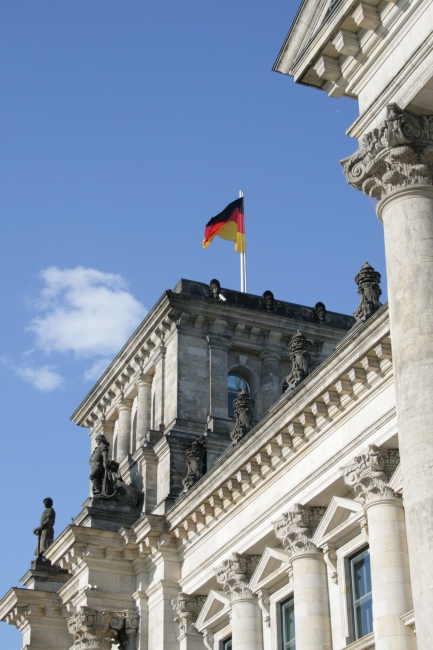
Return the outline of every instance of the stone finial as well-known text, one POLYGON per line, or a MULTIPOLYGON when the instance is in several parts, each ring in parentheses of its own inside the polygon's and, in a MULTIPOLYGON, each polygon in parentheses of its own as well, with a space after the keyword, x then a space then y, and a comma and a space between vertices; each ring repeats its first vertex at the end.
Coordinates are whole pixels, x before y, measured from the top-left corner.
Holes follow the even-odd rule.
POLYGON ((252 575, 257 567, 262 556, 256 555, 249 556, 233 553, 231 557, 223 562, 221 566, 215 569, 217 582, 222 585, 224 590, 230 595, 232 599, 243 596, 248 596, 252 597, 253 595, 248 586, 252 575))
POLYGON ((381 278, 381 274, 374 269, 368 262, 365 262, 360 271, 355 277, 355 281, 358 286, 358 290, 361 300, 359 307, 354 313, 355 318, 357 322, 366 320, 382 306, 379 298, 382 293, 381 289, 379 285, 381 278))
POLYGON ((301 383, 308 375, 310 371, 311 356, 310 354, 311 344, 303 334, 299 330, 289 343, 290 358, 292 363, 292 371, 286 379, 288 387, 293 389, 301 383))
POLYGON ((275 307, 275 302, 274 295, 271 290, 267 290, 263 293, 262 298, 263 308, 267 310, 268 311, 274 311, 275 307))
POLYGON ((317 302, 313 309, 314 314, 316 319, 322 324, 325 323, 326 315, 327 311, 325 306, 323 302, 317 302))
POLYGON ((176 615, 174 622, 178 624, 181 633, 185 634, 191 631, 191 628, 195 623, 202 607, 206 599, 206 596, 197 595, 197 596, 185 594, 182 591, 176 599, 171 600, 171 604, 176 615))
POLYGON ((390 498, 398 496, 388 484, 391 477, 400 461, 398 449, 380 449, 374 445, 370 445, 367 453, 355 457, 353 464, 343 469, 343 473, 345 484, 353 490, 357 496, 357 500, 364 504, 383 498, 390 498))
POLYGON ((253 411, 255 403, 244 387, 239 393, 237 397, 233 402, 235 412, 236 424, 234 429, 230 434, 233 443, 235 444, 251 430, 252 426, 252 421, 253 411))
POLYGON ((291 551, 293 556, 305 553, 317 552, 317 548, 310 540, 327 508, 317 507, 311 507, 295 504, 293 508, 288 512, 283 514, 282 519, 273 523, 276 536, 280 539, 285 549, 291 551))
POLYGON ((113 642, 119 642, 123 650, 133 650, 138 626, 138 614, 127 610, 121 613, 108 611, 104 609, 94 609, 87 607, 80 607, 74 615, 67 619, 68 629, 70 633, 74 638, 74 650, 84 650, 90 647, 100 648, 102 650, 111 650, 113 642))
POLYGON ((402 110, 395 104, 387 105, 387 115, 381 127, 364 135, 362 144, 359 150, 341 162, 348 183, 353 187, 379 200, 395 189, 420 184, 433 185, 433 115, 414 116, 402 110))
POLYGON ((206 445, 204 440, 202 438, 193 441, 185 451, 185 457, 187 468, 187 473, 182 482, 184 487, 184 491, 188 491, 205 473, 205 465, 206 445))

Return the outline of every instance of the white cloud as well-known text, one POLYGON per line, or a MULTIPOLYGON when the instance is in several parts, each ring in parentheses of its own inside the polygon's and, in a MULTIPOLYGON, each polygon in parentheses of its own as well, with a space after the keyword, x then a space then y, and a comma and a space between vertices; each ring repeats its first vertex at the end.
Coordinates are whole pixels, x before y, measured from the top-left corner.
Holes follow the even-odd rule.
POLYGON ((110 363, 112 359, 110 358, 103 358, 95 361, 90 367, 86 369, 83 375, 84 381, 96 381, 102 374, 106 369, 110 363))
POLYGON ((34 367, 24 366, 17 369, 16 372, 22 379, 38 390, 45 392, 49 392, 58 388, 62 385, 64 381, 63 377, 54 370, 52 366, 45 365, 40 367, 34 367))
POLYGON ((42 315, 34 318, 27 329, 35 333, 37 346, 45 352, 73 352, 80 357, 105 356, 117 353, 146 314, 146 308, 126 290, 127 284, 120 275, 102 272, 91 268, 78 267, 71 269, 61 269, 51 267, 41 272, 40 276, 46 284, 36 305, 42 315))

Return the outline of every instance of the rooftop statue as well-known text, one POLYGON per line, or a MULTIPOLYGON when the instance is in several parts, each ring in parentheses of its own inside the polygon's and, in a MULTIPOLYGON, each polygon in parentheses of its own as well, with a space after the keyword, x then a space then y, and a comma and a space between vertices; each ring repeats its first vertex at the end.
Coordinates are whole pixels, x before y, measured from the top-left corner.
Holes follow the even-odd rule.
POLYGON ((221 293, 221 287, 220 282, 216 279, 212 279, 209 284, 209 287, 210 297, 219 302, 221 301, 225 302, 227 299, 221 293))
POLYGON ((262 296, 263 308, 269 311, 274 311, 275 307, 275 302, 274 295, 270 290, 266 290, 263 294, 262 296))
POLYGON ((39 527, 34 529, 33 533, 38 536, 38 541, 35 553, 38 559, 42 559, 45 552, 54 541, 54 526, 56 514, 53 508, 53 500, 48 497, 43 500, 45 507, 45 509, 42 514, 39 527))
POLYGON ((381 289, 379 285, 381 277, 380 273, 374 270, 374 269, 367 261, 362 267, 360 271, 355 278, 355 282, 358 284, 358 292, 361 298, 360 304, 358 308, 354 313, 356 321, 365 321, 382 306, 379 298, 382 293, 381 289))
POLYGON ((313 309, 316 318, 322 325, 325 321, 326 317, 326 308, 323 302, 317 302, 313 309))
POLYGON ((252 426, 252 419, 255 402, 245 388, 242 388, 237 397, 233 402, 233 404, 235 411, 236 424, 234 430, 230 433, 233 443, 235 444, 251 430, 252 426))
POLYGON ((310 371, 311 354, 310 354, 311 344, 303 334, 299 330, 289 343, 290 357, 292 364, 292 370, 286 380, 288 387, 293 389, 299 385, 308 375, 310 371))

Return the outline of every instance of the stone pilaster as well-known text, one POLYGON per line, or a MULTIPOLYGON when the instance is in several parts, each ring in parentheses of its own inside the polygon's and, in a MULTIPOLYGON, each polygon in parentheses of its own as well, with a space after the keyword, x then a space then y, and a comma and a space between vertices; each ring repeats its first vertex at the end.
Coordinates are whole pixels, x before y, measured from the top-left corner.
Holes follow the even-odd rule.
POLYGON ((113 643, 119 643, 122 650, 134 650, 138 623, 138 615, 134 612, 128 611, 120 612, 110 612, 104 609, 94 609, 87 607, 80 607, 74 615, 67 619, 68 629, 74 640, 71 650, 84 650, 90 647, 94 650, 111 650, 113 643))
POLYGON ((371 445, 367 453, 355 458, 355 463, 343 471, 346 484, 353 489, 359 500, 363 502, 367 520, 371 568, 373 612, 373 622, 376 650, 387 650, 392 647, 401 650, 416 650, 416 640, 412 630, 405 625, 401 617, 413 608, 411 589, 406 529, 402 500, 393 491, 388 483, 399 461, 398 450, 383 450, 371 445))
POLYGON ((329 610, 329 601, 326 566, 322 552, 312 543, 311 539, 325 511, 325 508, 311 508, 296 504, 292 510, 284 514, 282 519, 274 523, 275 534, 281 541, 285 549, 292 552, 291 561, 293 570, 294 590, 294 603, 297 650, 331 650, 331 632, 329 610))
POLYGON ((265 412, 271 408, 281 396, 279 374, 279 363, 281 358, 277 353, 265 350, 261 353, 262 367, 261 387, 263 410, 265 412))
POLYGON ((218 583, 222 585, 224 590, 231 598, 232 645, 237 650, 263 650, 262 614, 256 597, 249 588, 249 581, 260 560, 260 556, 245 556, 235 553, 229 559, 224 561, 222 565, 216 569, 216 576, 218 583))
POLYGON ((147 441, 151 424, 152 407, 151 402, 151 396, 153 376, 149 375, 141 374, 137 381, 137 446, 141 445, 147 441))
POLYGON ((130 452, 131 430, 131 422, 132 400, 128 399, 121 399, 119 402, 117 407, 119 415, 117 437, 117 446, 116 461, 121 463, 130 452))
POLYGON ((213 432, 228 432, 229 423, 227 419, 228 415, 227 378, 228 374, 227 355, 229 345, 229 341, 220 335, 211 334, 207 337, 208 347, 209 375, 209 414, 211 421, 213 432))
POLYGON ((431 552, 433 512, 433 320, 431 294, 433 276, 433 119, 431 115, 415 117, 391 105, 382 127, 365 135, 359 151, 342 162, 347 180, 353 187, 379 199, 377 213, 384 226, 390 319, 398 421, 399 445, 401 456, 410 565, 418 648, 424 650, 433 646, 433 630, 430 613, 433 609, 433 563, 424 561, 431 552))
POLYGON ((171 601, 173 609, 176 615, 174 621, 178 624, 179 630, 179 635, 178 639, 181 650, 203 650, 203 639, 202 635, 198 633, 194 626, 198 615, 206 599, 206 596, 193 596, 182 593, 176 598, 171 601))

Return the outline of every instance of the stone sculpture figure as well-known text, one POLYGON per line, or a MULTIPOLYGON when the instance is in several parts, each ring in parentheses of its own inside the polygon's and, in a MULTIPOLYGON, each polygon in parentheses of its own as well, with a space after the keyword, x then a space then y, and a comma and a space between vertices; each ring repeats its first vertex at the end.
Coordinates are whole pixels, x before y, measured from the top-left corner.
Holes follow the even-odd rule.
POLYGON ((380 273, 374 270, 374 269, 367 261, 362 267, 360 271, 355 278, 355 282, 358 284, 358 290, 361 300, 359 307, 354 313, 355 318, 357 322, 366 320, 382 306, 379 299, 382 292, 379 285, 381 277, 380 273))
POLYGON ((97 495, 102 493, 102 484, 108 460, 108 452, 109 444, 104 435, 102 434, 98 434, 95 439, 97 445, 93 451, 89 462, 91 467, 90 478, 92 485, 92 494, 97 495))
POLYGON ((313 309, 315 316, 322 325, 325 321, 326 315, 326 308, 323 302, 317 302, 313 309))
POLYGON ((54 541, 54 526, 56 514, 53 508, 53 500, 48 497, 43 500, 45 508, 42 514, 39 527, 34 529, 33 533, 38 536, 38 542, 35 554, 38 559, 42 559, 44 553, 54 541))
POLYGON ((266 290, 263 294, 262 297, 263 307, 268 311, 274 311, 275 307, 275 302, 274 295, 270 290, 266 290))
POLYGON ((211 297, 218 301, 220 300, 220 295, 221 287, 220 282, 216 279, 212 279, 209 284, 209 288, 211 297))
POLYGON ((186 493, 205 473, 205 459, 206 447, 203 439, 199 439, 193 441, 189 447, 185 451, 185 458, 187 466, 187 473, 182 482, 186 493))
POLYGON ((292 369, 290 374, 286 379, 288 387, 293 389, 301 383, 308 375, 310 371, 311 356, 310 354, 311 344, 303 334, 299 330, 289 343, 290 357, 292 364, 292 369))
POLYGON ((253 411, 255 403, 244 387, 239 393, 237 397, 233 402, 235 412, 236 424, 234 429, 230 434, 233 443, 235 444, 251 430, 252 424, 253 411))

